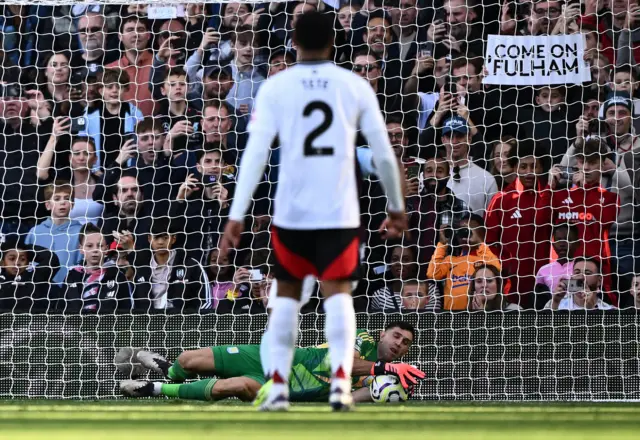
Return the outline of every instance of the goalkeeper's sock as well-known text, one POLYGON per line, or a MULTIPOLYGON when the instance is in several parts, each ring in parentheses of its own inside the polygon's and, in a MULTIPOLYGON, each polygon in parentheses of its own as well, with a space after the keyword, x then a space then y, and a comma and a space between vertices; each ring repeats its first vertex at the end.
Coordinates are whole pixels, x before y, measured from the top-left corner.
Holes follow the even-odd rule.
POLYGON ((218 379, 206 379, 184 384, 161 384, 160 395, 188 400, 213 401, 212 390, 218 379))
POLYGON ((353 356, 355 341, 356 329, 355 314, 353 306, 353 300, 350 294, 343 293, 332 296, 324 300, 324 307, 326 314, 325 331, 328 347, 332 374, 331 389, 334 390, 339 388, 344 392, 348 392, 351 388, 351 376, 353 365, 353 356))
POLYGON ((288 381, 292 364, 294 352, 294 345, 297 337, 298 323, 298 301, 291 298, 283 297, 276 297, 273 301, 271 314, 267 332, 269 336, 268 341, 270 349, 269 361, 272 372, 273 383, 270 395, 283 395, 288 396, 288 381))
POLYGON ((188 379, 194 378, 198 375, 189 372, 182 367, 177 358, 171 367, 169 367, 167 375, 168 379, 169 379, 175 382, 182 382, 188 379))

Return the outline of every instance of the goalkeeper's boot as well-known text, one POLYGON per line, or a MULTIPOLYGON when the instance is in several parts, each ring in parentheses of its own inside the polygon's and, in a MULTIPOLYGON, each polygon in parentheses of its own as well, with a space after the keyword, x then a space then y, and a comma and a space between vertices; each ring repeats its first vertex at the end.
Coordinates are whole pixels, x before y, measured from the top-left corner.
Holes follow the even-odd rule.
POLYGON ((349 388, 345 392, 341 387, 337 387, 330 391, 329 402, 331 407, 333 411, 337 412, 341 412, 350 411, 354 409, 354 404, 352 395, 349 388))
POLYGON ((260 411, 270 412, 281 411, 288 411, 289 407, 289 402, 288 398, 285 394, 277 393, 272 393, 273 380, 270 380, 262 386, 252 404, 260 411))
POLYGON ((153 397, 157 395, 154 391, 154 383, 150 381, 134 380, 124 380, 119 384, 120 391, 124 396, 137 398, 148 397, 153 397))
POLYGON ((142 351, 137 352, 136 356, 141 365, 148 369, 153 371, 156 373, 161 375, 166 378, 168 375, 168 371, 171 365, 165 358, 158 354, 148 351, 140 350, 142 351))

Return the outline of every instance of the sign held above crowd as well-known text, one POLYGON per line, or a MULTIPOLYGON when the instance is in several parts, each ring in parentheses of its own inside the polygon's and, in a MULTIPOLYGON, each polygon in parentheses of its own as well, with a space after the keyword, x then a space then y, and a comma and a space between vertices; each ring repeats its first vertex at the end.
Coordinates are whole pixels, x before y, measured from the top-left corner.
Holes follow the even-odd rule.
POLYGON ((490 35, 488 39, 485 63, 487 74, 483 81, 484 84, 499 85, 529 85, 580 84, 591 80, 590 68, 584 59, 584 40, 581 34, 571 35, 539 36, 512 36, 490 35))

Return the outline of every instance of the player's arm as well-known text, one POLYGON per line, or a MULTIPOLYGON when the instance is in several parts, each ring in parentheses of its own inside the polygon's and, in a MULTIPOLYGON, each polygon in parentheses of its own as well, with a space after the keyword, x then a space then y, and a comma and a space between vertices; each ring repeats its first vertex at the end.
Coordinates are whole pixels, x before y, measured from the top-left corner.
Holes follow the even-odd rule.
POLYGON ((240 163, 238 180, 230 213, 229 219, 236 222, 242 222, 251 202, 254 193, 262 177, 268 159, 270 147, 276 135, 277 129, 276 121, 274 117, 277 113, 271 110, 275 96, 269 92, 271 83, 266 82, 258 93, 255 102, 254 110, 248 127, 249 139, 240 163))
POLYGON ((390 143, 382 115, 379 109, 379 105, 375 94, 369 85, 362 82, 360 128, 368 140, 372 153, 376 173, 384 189, 388 199, 388 212, 392 214, 401 215, 406 224, 404 198, 402 187, 402 181, 395 156, 390 143))

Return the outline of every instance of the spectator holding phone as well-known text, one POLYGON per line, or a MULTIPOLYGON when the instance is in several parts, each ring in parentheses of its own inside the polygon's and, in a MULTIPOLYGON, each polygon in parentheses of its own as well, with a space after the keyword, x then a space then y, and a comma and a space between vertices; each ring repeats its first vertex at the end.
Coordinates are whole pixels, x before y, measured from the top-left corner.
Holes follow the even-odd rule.
POLYGON ((235 286, 234 290, 219 302, 216 312, 220 314, 266 314, 269 297, 269 291, 274 280, 270 268, 272 265, 272 253, 267 249, 259 249, 253 251, 246 255, 243 266, 239 268, 234 275, 233 282, 235 286))
POLYGON ((58 170, 51 167, 55 150, 56 140, 69 126, 69 118, 56 118, 54 125, 54 132, 50 137, 44 151, 38 161, 38 181, 45 183, 57 180, 64 180, 69 181, 73 188, 74 197, 72 201, 73 208, 69 215, 70 219, 75 220, 83 224, 89 222, 97 225, 103 211, 103 205, 98 202, 94 201, 94 192, 98 186, 102 185, 101 171, 94 173, 96 158, 96 148, 92 138, 84 136, 76 136, 72 138, 69 159, 70 168, 58 170))
POLYGON ((428 279, 438 281, 444 281, 443 298, 443 310, 467 310, 468 306, 469 279, 474 272, 474 264, 479 263, 490 264, 501 270, 501 263, 484 242, 485 229, 482 217, 473 214, 469 219, 462 220, 459 224, 441 227, 439 242, 430 262, 427 272, 428 279))
POLYGON ((85 120, 85 129, 80 134, 90 136, 94 141, 97 153, 97 166, 110 167, 114 162, 123 144, 125 135, 134 132, 136 124, 143 119, 143 114, 136 106, 124 100, 124 94, 129 90, 130 78, 126 70, 112 69, 105 69, 102 75, 101 86, 102 104, 96 110, 90 113, 87 111, 84 116, 85 120))
POLYGON ((597 259, 584 257, 580 257, 575 260, 574 265, 573 273, 571 277, 560 281, 553 292, 552 299, 546 304, 545 309, 558 310, 609 310, 617 308, 603 301, 603 277, 601 271, 601 267, 597 259))
POLYGON ((166 141, 167 145, 166 150, 170 151, 176 159, 179 155, 183 155, 183 160, 187 160, 187 152, 193 152, 200 148, 202 144, 202 135, 200 132, 200 121, 201 117, 199 112, 190 106, 186 98, 187 88, 185 71, 180 67, 171 67, 167 73, 162 88, 162 94, 169 100, 162 118, 164 130, 167 134, 166 141))
POLYGON ((573 272, 574 258, 580 245, 578 228, 575 224, 567 223, 561 223, 553 227, 553 237, 552 246, 554 251, 557 256, 557 259, 541 267, 536 275, 534 307, 539 310, 546 304, 562 279, 569 278, 573 272))
POLYGON ((153 202, 155 212, 168 212, 170 199, 175 198, 179 186, 183 183, 187 172, 183 167, 174 166, 174 157, 166 142, 166 137, 160 118, 146 117, 136 125, 135 132, 124 144, 115 160, 114 165, 122 170, 130 170, 135 173, 142 184, 141 189, 144 199, 153 202))
POLYGON ((516 304, 510 302, 505 298, 503 286, 504 284, 504 279, 500 271, 497 267, 490 264, 481 263, 477 265, 469 283, 469 287, 468 298, 469 302, 468 311, 484 311, 488 312, 495 311, 508 311, 521 310, 522 308, 516 304))
POLYGON ((0 233, 5 234, 15 232, 26 234, 35 225, 36 219, 47 215, 37 203, 38 184, 38 175, 37 163, 51 132, 53 120, 49 116, 44 99, 40 91, 23 92, 18 83, 2 83, 0 89, 0 160, 0 233), (30 108, 34 110, 44 110, 40 124, 35 126, 29 123, 28 114, 30 108))
POLYGON ((190 256, 201 262, 203 249, 213 248, 218 242, 220 232, 226 222, 232 197, 234 192, 235 184, 233 177, 224 174, 225 164, 220 146, 214 144, 196 153, 196 166, 195 172, 189 174, 185 181, 179 188, 176 201, 172 204, 170 218, 184 218, 186 226, 186 242, 185 247, 190 256))

